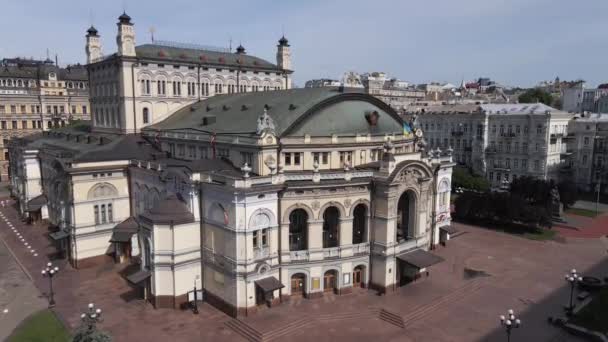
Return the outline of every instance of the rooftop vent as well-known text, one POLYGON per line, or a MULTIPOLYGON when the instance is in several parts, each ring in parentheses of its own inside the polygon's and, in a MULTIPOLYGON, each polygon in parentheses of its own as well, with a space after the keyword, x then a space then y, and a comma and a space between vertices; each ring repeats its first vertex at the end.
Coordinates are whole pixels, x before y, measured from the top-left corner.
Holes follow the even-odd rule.
POLYGON ((298 107, 296 105, 292 104, 289 105, 289 110, 294 110, 298 107))
POLYGON ((244 103, 241 107, 241 110, 244 111, 250 108, 249 107, 249 106, 245 104, 244 103))
POLYGON ((202 119, 202 126, 205 126, 213 124, 216 122, 216 117, 214 116, 204 116, 202 119))
POLYGON ((230 106, 225 104, 226 105, 222 105, 224 106, 222 107, 224 111, 226 111, 230 109, 231 107, 230 106))
POLYGON ((214 108, 212 106, 208 105, 207 104, 206 110, 207 112, 212 110, 214 108))

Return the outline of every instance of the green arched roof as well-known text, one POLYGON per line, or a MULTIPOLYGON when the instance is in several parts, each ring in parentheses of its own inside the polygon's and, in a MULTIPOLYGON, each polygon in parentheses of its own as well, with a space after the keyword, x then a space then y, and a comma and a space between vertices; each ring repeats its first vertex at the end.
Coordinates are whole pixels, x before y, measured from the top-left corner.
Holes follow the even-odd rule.
POLYGON ((280 137, 287 136, 302 136, 306 134, 313 136, 372 134, 382 134, 402 131, 402 121, 398 114, 385 103, 372 96, 356 90, 346 89, 342 91, 334 87, 306 88, 260 92, 254 92, 215 96, 182 108, 164 120, 148 127, 143 130, 196 130, 220 134, 256 134, 258 118, 263 115, 265 107, 274 124, 276 135, 280 137), (377 126, 373 127, 369 124, 366 115, 370 116, 374 112, 378 114, 377 126), (208 124, 204 125, 205 117, 208 124))

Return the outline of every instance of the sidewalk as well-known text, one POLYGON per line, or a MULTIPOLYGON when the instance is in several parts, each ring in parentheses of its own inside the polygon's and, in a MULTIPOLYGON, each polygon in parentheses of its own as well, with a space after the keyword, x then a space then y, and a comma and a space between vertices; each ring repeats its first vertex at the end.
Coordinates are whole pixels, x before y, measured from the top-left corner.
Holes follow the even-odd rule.
MULTIPOLYGON (((133 290, 119 274, 124 265, 110 264, 84 269, 75 270, 64 260, 52 260, 54 266, 59 266, 59 273, 53 280, 56 304, 54 310, 70 330, 74 330, 80 323, 80 315, 86 308, 88 303, 92 302, 104 312, 103 322, 98 327, 111 333, 114 342, 129 341, 242 341, 242 338, 223 324, 231 318, 207 304, 199 305, 200 315, 195 315, 190 311, 182 311, 166 309, 155 310, 150 304, 135 298, 133 290)), ((39 225, 27 225, 20 221, 14 208, 0 208, 0 212, 8 221, 12 227, 0 217, 0 237, 11 249, 33 279, 35 285, 45 296, 48 289, 48 279, 42 277, 41 271, 49 260, 49 256, 57 251, 46 237, 47 227, 39 225)), ((46 297, 42 297, 42 305, 46 307, 46 297)))

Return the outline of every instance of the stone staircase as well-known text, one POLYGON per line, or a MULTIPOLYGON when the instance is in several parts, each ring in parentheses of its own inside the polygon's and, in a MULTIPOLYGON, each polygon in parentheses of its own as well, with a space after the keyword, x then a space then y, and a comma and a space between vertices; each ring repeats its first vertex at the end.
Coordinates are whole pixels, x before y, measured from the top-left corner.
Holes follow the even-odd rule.
POLYGON ((357 319, 369 319, 378 318, 383 321, 403 329, 405 325, 402 317, 387 310, 372 307, 361 311, 319 315, 314 317, 306 316, 275 329, 265 332, 261 332, 242 320, 237 319, 233 319, 225 323, 228 327, 247 340, 253 342, 266 342, 275 340, 318 323, 323 323, 352 320, 357 319))
POLYGON ((404 328, 413 324, 418 321, 427 317, 437 311, 443 306, 447 304, 454 303, 463 299, 467 296, 478 291, 478 290, 484 286, 485 278, 476 278, 450 293, 437 299, 429 304, 422 305, 410 312, 403 318, 404 328))

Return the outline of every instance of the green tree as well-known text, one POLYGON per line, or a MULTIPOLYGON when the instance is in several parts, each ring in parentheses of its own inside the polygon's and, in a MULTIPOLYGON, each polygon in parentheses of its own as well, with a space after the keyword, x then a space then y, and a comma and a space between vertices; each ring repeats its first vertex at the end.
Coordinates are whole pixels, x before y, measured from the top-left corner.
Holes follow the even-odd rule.
POLYGON ((490 187, 490 183, 483 177, 475 175, 466 168, 461 167, 457 167, 453 169, 452 178, 452 188, 464 188, 464 189, 482 192, 488 191, 490 187))
POLYGON ((573 205, 579 198, 578 188, 574 182, 570 181, 563 181, 558 184, 558 188, 560 196, 560 201, 563 205, 565 209, 573 205))
POLYGON ((543 90, 537 88, 533 88, 527 90, 518 97, 518 101, 521 103, 537 103, 539 102, 551 106, 553 103, 553 98, 551 94, 543 90))

